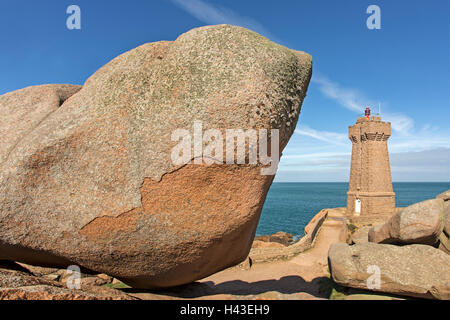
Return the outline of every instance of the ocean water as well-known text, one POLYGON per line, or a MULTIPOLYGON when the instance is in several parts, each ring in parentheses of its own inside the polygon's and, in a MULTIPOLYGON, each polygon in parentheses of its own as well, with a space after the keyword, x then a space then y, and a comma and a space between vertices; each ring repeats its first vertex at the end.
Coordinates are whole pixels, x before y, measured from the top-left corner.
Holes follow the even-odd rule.
MULTIPOLYGON (((304 235, 304 228, 307 224, 320 210, 325 208, 346 207, 346 194, 348 190, 348 183, 280 183, 273 183, 269 191, 265 202, 256 234, 259 235, 266 235, 275 233, 279 231, 284 231, 299 236, 304 235)), ((402 183, 393 183, 394 191, 396 194, 396 207, 405 207, 424 200, 430 199, 443 192, 450 189, 450 182, 446 183, 429 182, 431 183, 400 182, 402 183)))

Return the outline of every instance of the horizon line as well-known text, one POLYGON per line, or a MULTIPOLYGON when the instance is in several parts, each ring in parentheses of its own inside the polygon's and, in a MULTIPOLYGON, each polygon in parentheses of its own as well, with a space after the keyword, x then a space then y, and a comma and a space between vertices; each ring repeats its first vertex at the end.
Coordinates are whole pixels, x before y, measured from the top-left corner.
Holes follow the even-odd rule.
MULTIPOLYGON (((272 183, 349 183, 349 181, 275 181, 272 183)), ((450 185, 450 181, 394 181, 391 183, 449 183, 450 185)))

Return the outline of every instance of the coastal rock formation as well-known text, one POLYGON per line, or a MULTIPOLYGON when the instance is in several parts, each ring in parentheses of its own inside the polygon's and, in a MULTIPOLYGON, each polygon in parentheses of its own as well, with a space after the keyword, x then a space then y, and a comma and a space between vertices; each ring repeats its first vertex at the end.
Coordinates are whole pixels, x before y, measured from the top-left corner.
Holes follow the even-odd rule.
POLYGON ((92 281, 93 277, 85 278, 80 279, 80 290, 76 289, 69 289, 62 283, 41 277, 35 275, 18 265, 13 263, 9 263, 5 265, 5 262, 0 262, 0 300, 137 300, 117 290, 99 285, 92 281))
POLYGON ((444 200, 438 198, 424 201, 410 206, 397 213, 390 218, 388 222, 383 225, 373 227, 369 232, 369 241, 378 243, 407 244, 415 243, 416 244, 424 244, 433 245, 439 241, 439 237, 443 229, 444 200))
POLYGON ((445 233, 441 233, 439 240, 440 241, 439 245, 439 249, 443 251, 448 254, 450 254, 450 238, 445 233))
POLYGON ((438 195, 436 198, 440 198, 444 200, 445 201, 449 201, 450 199, 450 190, 448 190, 438 195))
POLYGON ((450 299, 450 256, 439 250, 427 245, 415 245, 397 246, 385 244, 377 244, 373 243, 357 244, 350 246, 343 243, 335 243, 329 249, 329 267, 333 280, 340 285, 361 289, 370 289, 376 291, 421 298, 450 299), (376 273, 375 267, 379 268, 380 282, 379 288, 374 282, 376 273), (371 287, 368 287, 368 280, 371 287))
MULTIPOLYGON (((114 59, 88 79, 81 90, 68 99, 78 88, 67 88, 54 94, 16 92, 0 97, 1 131, 8 130, 6 123, 19 119, 12 110, 40 106, 32 99, 25 105, 23 99, 10 97, 35 94, 45 110, 15 136, 2 143, 0 171, 0 258, 29 264, 64 268, 73 264, 97 273, 105 273, 137 288, 162 288, 188 283, 243 261, 248 255, 265 198, 274 175, 261 175, 263 165, 204 163, 174 164, 171 153, 181 142, 173 134, 179 129, 192 131, 194 121, 201 121, 203 131, 216 128, 222 134, 227 129, 279 129, 280 154, 295 128, 312 72, 312 59, 308 54, 288 49, 244 28, 222 25, 198 28, 181 35, 176 41, 145 44, 114 59)), ((188 161, 199 156, 195 149, 188 161)), ((204 147, 209 146, 208 141, 203 140, 204 147)))
POLYGON ((270 235, 269 240, 271 242, 275 242, 283 244, 285 246, 286 246, 290 245, 293 241, 293 235, 285 232, 284 232, 281 231, 274 234, 270 235))
POLYGON ((450 190, 447 191, 437 196, 437 198, 443 199, 445 201, 444 204, 444 218, 443 220, 444 226, 442 234, 441 233, 439 241, 440 239, 439 249, 440 249, 448 254, 450 254, 450 190))
MULTIPOLYGON (((288 246, 293 243, 294 236, 291 234, 281 231, 271 235, 266 235, 255 237, 255 241, 253 243, 253 247, 255 247, 255 242, 262 242, 280 244, 283 246, 288 246)), ((273 247, 277 247, 275 244, 273 247)))

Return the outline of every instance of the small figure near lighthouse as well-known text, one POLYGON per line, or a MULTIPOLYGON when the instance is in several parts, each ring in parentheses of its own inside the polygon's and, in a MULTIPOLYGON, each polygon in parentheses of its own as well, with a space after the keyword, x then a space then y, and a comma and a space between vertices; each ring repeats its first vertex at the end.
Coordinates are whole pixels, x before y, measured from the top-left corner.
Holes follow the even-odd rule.
POLYGON ((390 122, 383 122, 379 116, 370 116, 370 107, 366 107, 365 112, 365 116, 358 118, 356 124, 349 127, 349 138, 352 142, 352 151, 349 190, 347 194, 347 214, 354 215, 392 214, 395 210, 395 194, 393 191, 389 157, 387 141, 391 134, 391 126, 390 122))

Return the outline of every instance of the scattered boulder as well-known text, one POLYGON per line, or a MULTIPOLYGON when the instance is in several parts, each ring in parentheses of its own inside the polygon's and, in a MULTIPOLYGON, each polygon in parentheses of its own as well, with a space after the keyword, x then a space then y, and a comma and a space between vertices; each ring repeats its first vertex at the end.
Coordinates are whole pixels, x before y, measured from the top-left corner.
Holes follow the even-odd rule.
POLYGON ((408 296, 422 298, 450 299, 450 256, 439 250, 427 245, 413 245, 399 246, 384 244, 369 243, 357 244, 350 246, 344 243, 335 243, 330 247, 328 256, 330 272, 334 281, 341 285, 355 288, 408 296), (368 287, 368 280, 372 286, 376 272, 375 268, 379 268, 380 280, 379 287, 368 287))
POLYGON ((94 286, 101 286, 108 283, 107 281, 103 279, 96 276, 91 276, 89 277, 85 277, 80 279, 81 281, 81 285, 94 286))
POLYGON ((440 240, 439 247, 439 249, 443 251, 448 254, 450 254, 450 239, 449 237, 444 234, 446 233, 441 233, 439 240, 440 240))
MULTIPOLYGON (((241 262, 248 256, 265 198, 274 176, 260 174, 265 165, 227 164, 175 164, 171 159, 173 149, 181 143, 171 139, 176 129, 192 130, 195 121, 201 121, 203 130, 216 129, 224 133, 227 128, 279 130, 280 154, 294 131, 312 72, 312 60, 309 54, 288 49, 244 28, 226 25, 201 27, 183 34, 176 40, 145 44, 118 57, 103 67, 87 80, 82 89, 68 99, 63 99, 80 88, 74 88, 66 95, 59 95, 60 106, 55 110, 49 107, 46 116, 39 116, 17 137, 2 141, 0 167, 0 258, 41 266, 64 268, 74 264, 96 273, 106 273, 136 288, 156 289, 189 283, 241 262)), ((22 99, 9 97, 30 96, 25 92, 15 92, 0 97, 2 132, 11 128, 8 124, 19 113, 27 114, 28 110, 22 99)), ((36 98, 53 105, 50 98, 37 92, 36 98)))
POLYGON ((438 195, 436 198, 441 199, 442 199, 445 201, 444 206, 444 231, 449 238, 450 234, 450 190, 448 190, 438 195))
POLYGON ((264 242, 269 242, 269 236, 267 235, 260 235, 262 236, 256 236, 254 239, 254 243, 255 241, 264 242))
POLYGON ((114 278, 110 276, 105 274, 97 274, 96 276, 101 279, 105 281, 105 283, 112 283, 113 279, 114 278))
POLYGON ((291 244, 293 240, 293 235, 285 232, 284 232, 281 231, 274 234, 270 235, 269 240, 271 242, 275 242, 285 245, 283 246, 287 246, 291 244))
POLYGON ((449 235, 450 237, 450 201, 446 201, 444 204, 444 231, 448 237, 449 235))
POLYGON ((428 200, 412 205, 393 215, 385 225, 374 226, 369 232, 369 241, 372 242, 388 244, 425 244, 432 245, 436 244, 443 229, 443 223, 444 203, 442 199, 428 200))
MULTIPOLYGON (((293 238, 295 237, 291 234, 281 231, 271 235, 264 235, 255 237, 252 247, 261 247, 261 242, 268 242, 280 244, 283 246, 288 246, 293 243, 293 238)), ((279 247, 276 245, 272 246, 275 247, 279 247)), ((268 247, 269 245, 265 246, 268 247)))

